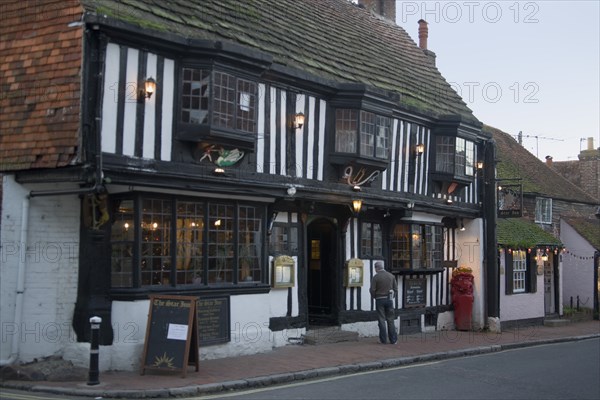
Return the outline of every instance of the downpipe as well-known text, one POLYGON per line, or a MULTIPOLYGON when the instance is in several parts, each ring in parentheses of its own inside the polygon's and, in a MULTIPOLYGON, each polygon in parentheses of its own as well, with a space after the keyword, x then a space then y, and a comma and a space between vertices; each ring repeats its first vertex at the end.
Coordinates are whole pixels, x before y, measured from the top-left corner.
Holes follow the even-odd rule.
MULTIPOLYGON (((15 326, 16 326, 18 330, 22 322, 23 305, 24 297, 24 289, 26 265, 26 254, 28 231, 29 209, 29 196, 24 198, 22 205, 21 228, 20 243, 19 256, 16 295, 16 299, 14 321, 15 326)), ((12 364, 17 360, 19 353, 19 334, 14 334, 12 338, 11 351, 10 356, 6 359, 0 359, 0 366, 4 366, 12 364)))

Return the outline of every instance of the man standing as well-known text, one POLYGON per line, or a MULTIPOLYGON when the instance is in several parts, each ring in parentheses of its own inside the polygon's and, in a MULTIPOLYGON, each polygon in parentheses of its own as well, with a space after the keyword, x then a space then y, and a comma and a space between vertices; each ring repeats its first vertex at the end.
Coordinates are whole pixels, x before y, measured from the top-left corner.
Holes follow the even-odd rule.
POLYGON ((386 344, 388 339, 391 344, 396 344, 397 340, 397 332, 394 324, 395 314, 393 299, 397 294, 398 288, 395 276, 385 270, 381 261, 375 262, 375 269, 376 273, 371 282, 370 292, 376 303, 376 309, 378 318, 379 334, 379 339, 382 344, 386 344))

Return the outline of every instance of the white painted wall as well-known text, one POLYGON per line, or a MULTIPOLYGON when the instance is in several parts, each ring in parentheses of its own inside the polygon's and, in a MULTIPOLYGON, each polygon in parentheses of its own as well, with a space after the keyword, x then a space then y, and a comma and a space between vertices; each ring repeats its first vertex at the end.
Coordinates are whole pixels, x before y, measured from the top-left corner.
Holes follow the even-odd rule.
POLYGON ((570 298, 573 297, 573 305, 576 306, 576 300, 579 295, 581 307, 593 308, 594 290, 594 258, 595 249, 567 223, 561 219, 560 228, 561 235, 560 239, 568 251, 562 255, 563 265, 563 306, 570 306, 570 298))
POLYGON ((485 304, 484 299, 484 292, 485 288, 483 267, 484 255, 484 245, 482 242, 484 235, 482 219, 464 220, 465 231, 457 231, 456 240, 458 262, 458 266, 468 266, 473 270, 474 282, 474 300, 472 314, 472 329, 481 329, 485 326, 484 311, 485 304))
POLYGON ((544 304, 544 286, 543 275, 536 275, 537 281, 537 291, 534 293, 519 293, 507 295, 505 282, 506 276, 505 257, 504 250, 500 250, 500 321, 509 321, 545 317, 544 304))
POLYGON ((0 275, 0 312, 1 330, 0 351, 2 359, 8 359, 13 335, 19 335, 19 361, 24 362, 52 355, 62 355, 65 345, 76 341, 71 326, 77 292, 78 274, 80 202, 77 196, 71 195, 65 196, 35 197, 29 200, 29 233, 26 244, 20 243, 22 208, 23 201, 31 190, 43 190, 76 189, 72 187, 51 185, 23 186, 15 181, 13 175, 4 175, 3 182, 2 226, 0 239, 2 244, 0 258, 1 262, 0 275), (20 257, 24 259, 26 268, 23 310, 23 319, 19 327, 15 325, 15 308, 17 272, 20 257))

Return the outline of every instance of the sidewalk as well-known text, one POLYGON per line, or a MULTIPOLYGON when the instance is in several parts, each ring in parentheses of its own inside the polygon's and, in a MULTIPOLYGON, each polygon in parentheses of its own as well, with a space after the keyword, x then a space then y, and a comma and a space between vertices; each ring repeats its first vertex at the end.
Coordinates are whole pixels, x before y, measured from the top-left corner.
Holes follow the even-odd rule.
POLYGON ((190 366, 184 379, 181 373, 173 373, 146 371, 145 375, 135 372, 100 372, 100 385, 90 386, 85 382, 39 382, 7 381, 0 383, 2 387, 76 396, 88 396, 110 398, 139 398, 187 396, 214 393, 221 391, 246 389, 294 381, 397 366, 414 363, 500 351, 513 348, 600 337, 600 321, 586 321, 555 327, 538 326, 514 328, 498 334, 479 332, 440 331, 399 336, 397 345, 381 345, 376 338, 362 338, 357 342, 347 342, 318 345, 289 345, 267 353, 213 360, 200 360, 200 369, 198 373, 190 366))

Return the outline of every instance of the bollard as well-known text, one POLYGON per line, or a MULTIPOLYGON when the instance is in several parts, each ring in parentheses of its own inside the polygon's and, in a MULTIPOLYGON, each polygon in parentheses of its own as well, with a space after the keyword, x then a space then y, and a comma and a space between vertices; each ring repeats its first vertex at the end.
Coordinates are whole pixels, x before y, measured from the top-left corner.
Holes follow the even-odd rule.
POLYGON ((576 302, 577 306, 576 309, 579 313, 580 309, 580 303, 579 294, 577 297, 577 304, 576 302))
POLYGON ((90 362, 88 380, 87 385, 96 385, 100 383, 99 380, 99 337, 100 325, 102 321, 102 317, 95 316, 90 318, 91 330, 91 339, 90 358, 90 362))

